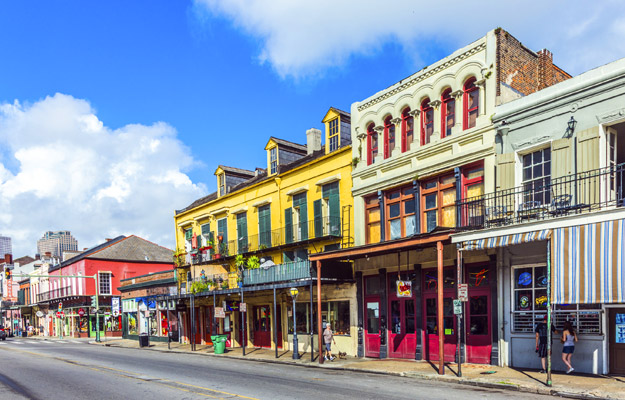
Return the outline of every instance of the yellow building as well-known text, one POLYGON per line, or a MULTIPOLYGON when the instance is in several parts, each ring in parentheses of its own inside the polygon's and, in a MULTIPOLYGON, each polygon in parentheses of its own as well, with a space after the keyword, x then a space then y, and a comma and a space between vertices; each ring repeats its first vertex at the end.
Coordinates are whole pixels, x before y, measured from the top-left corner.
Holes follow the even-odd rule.
MULTIPOLYGON (((350 114, 331 107, 322 121, 325 125, 325 145, 322 145, 322 131, 313 128, 306 132, 306 146, 273 137, 265 145, 267 166, 251 171, 221 165, 216 169, 217 191, 176 212, 175 219, 180 293, 189 296, 183 331, 185 340, 200 344, 209 343, 211 334, 218 333, 228 335, 230 346, 241 346, 241 331, 245 330, 246 346, 292 349, 293 314, 290 287, 300 288, 296 308, 297 333, 301 335, 299 351, 310 351, 309 335, 316 323, 312 318, 310 297, 316 279, 308 260, 310 254, 348 247, 353 244, 353 211, 351 169, 350 114), (243 317, 239 311, 242 293, 247 307, 243 317)), ((355 347, 356 301, 351 263, 340 263, 322 277, 325 282, 321 298, 322 318, 332 323, 338 342, 344 342, 342 350, 355 354, 355 347)))

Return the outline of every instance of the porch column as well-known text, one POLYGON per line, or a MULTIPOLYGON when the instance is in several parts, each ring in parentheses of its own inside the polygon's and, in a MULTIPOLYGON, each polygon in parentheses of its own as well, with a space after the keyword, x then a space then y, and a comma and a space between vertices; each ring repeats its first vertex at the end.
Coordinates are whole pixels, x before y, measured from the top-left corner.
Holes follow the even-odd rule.
POLYGON ((355 276, 356 283, 357 320, 358 335, 357 342, 357 357, 364 357, 364 313, 362 301, 363 297, 363 286, 362 271, 356 271, 355 276))
POLYGON ((444 375, 444 330, 443 307, 443 267, 443 245, 441 241, 437 241, 437 259, 438 265, 437 272, 437 289, 438 307, 437 318, 439 346, 439 375, 444 375))
POLYGON ((276 294, 276 290, 275 285, 274 283, 273 292, 273 319, 272 317, 273 323, 274 344, 275 352, 275 356, 276 360, 279 357, 278 352, 278 343, 277 322, 277 313, 276 294))
POLYGON ((415 303, 416 331, 416 339, 415 360, 423 360, 423 345, 422 341, 423 329, 422 295, 422 271, 421 264, 414 264, 415 278, 413 289, 413 296, 415 303))
POLYGON ((321 311, 322 313, 321 300, 321 262, 319 259, 317 262, 317 313, 318 335, 319 357, 319 364, 323 364, 323 352, 322 341, 323 335, 322 322, 322 318, 321 311))

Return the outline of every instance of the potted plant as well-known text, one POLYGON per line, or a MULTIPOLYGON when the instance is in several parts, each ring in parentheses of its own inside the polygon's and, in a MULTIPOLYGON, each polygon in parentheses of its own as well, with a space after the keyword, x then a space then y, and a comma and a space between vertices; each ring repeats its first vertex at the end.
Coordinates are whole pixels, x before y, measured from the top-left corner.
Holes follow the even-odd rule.
POLYGON ((256 256, 250 256, 247 261, 247 265, 248 269, 255 269, 259 268, 260 264, 260 261, 258 257, 256 256))
POLYGON ((243 255, 239 254, 235 256, 235 264, 237 268, 241 269, 245 267, 246 261, 245 257, 243 255))
POLYGON ((222 289, 228 289, 229 286, 227 280, 226 280, 224 281, 223 281, 221 285, 222 289))

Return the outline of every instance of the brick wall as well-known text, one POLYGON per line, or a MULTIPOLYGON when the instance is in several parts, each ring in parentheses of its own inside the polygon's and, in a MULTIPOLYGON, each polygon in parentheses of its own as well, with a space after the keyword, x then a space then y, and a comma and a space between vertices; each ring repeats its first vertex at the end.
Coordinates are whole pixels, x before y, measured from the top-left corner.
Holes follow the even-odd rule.
POLYGON ((497 37, 497 71, 497 104, 502 104, 513 99, 530 94, 547 87, 570 78, 569 74, 553 64, 553 56, 551 52, 545 49, 536 53, 526 47, 514 37, 502 29, 498 29, 496 33, 497 37))
POLYGON ((174 278, 174 270, 162 271, 164 272, 154 273, 149 275, 139 276, 138 277, 125 279, 120 281, 120 286, 123 287, 128 285, 154 281, 166 279, 174 278))

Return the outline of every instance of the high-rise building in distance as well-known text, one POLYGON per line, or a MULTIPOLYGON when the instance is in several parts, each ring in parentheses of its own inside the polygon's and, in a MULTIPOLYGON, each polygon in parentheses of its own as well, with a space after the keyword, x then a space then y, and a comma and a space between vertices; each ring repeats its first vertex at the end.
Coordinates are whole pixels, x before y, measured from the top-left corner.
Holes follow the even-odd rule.
POLYGON ((9 237, 4 236, 0 235, 0 260, 4 260, 4 255, 7 254, 12 254, 12 245, 11 238, 9 237))
POLYGON ((37 253, 43 255, 48 252, 57 257, 61 257, 64 251, 78 251, 78 241, 71 235, 70 231, 47 231, 37 243, 37 253))

